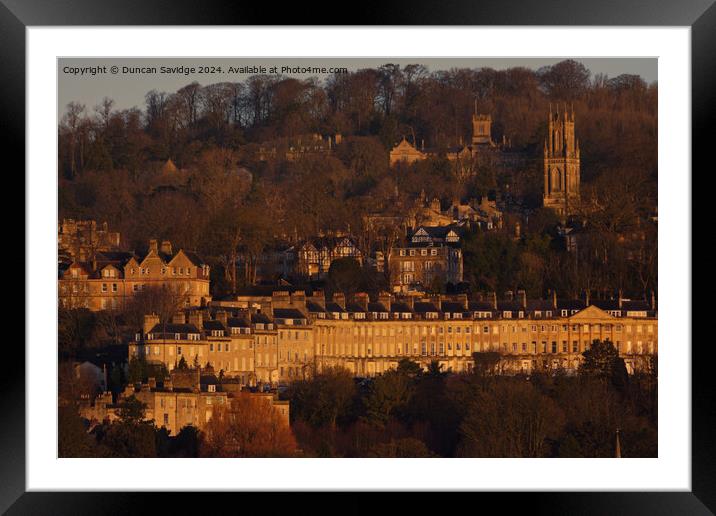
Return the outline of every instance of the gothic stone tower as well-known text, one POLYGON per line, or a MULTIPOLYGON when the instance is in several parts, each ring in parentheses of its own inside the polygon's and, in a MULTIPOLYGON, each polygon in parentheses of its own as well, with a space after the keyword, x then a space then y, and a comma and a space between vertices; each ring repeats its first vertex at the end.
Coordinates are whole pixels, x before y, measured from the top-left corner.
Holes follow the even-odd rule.
POLYGON ((473 114, 472 121, 473 128, 472 145, 492 145, 491 134, 491 125, 492 121, 490 115, 478 114, 473 114))
POLYGON ((554 114, 550 106, 548 130, 548 137, 544 143, 544 182, 543 205, 553 209, 564 218, 572 213, 580 197, 579 191, 580 185, 580 157, 579 142, 575 139, 574 126, 574 111, 568 113, 565 105, 563 113, 558 110, 554 114))
POLYGON ((475 106, 472 118, 472 130, 473 128, 472 143, 473 146, 482 145, 488 145, 492 146, 493 144, 491 137, 491 129, 492 119, 489 114, 477 114, 477 100, 475 100, 475 106))

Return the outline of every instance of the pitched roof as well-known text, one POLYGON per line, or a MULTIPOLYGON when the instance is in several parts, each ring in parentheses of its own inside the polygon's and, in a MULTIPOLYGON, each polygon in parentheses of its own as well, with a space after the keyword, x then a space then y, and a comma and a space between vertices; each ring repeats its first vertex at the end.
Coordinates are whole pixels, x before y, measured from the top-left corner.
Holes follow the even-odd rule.
POLYGON ((358 312, 359 313, 363 313, 367 311, 361 306, 356 303, 348 303, 346 306, 346 311, 349 312, 354 313, 358 312))
POLYGON ((274 319, 278 318, 283 319, 306 319, 305 315, 297 309, 293 308, 274 308, 273 313, 274 319))
POLYGON ((409 307, 407 303, 401 302, 393 302, 391 305, 391 312, 412 312, 411 308, 409 307))
POLYGON ((309 312, 326 312, 326 311, 322 306, 317 303, 313 301, 306 301, 306 306, 309 312))
POLYGON ((461 313, 466 311, 464 307, 461 303, 456 302, 444 301, 441 307, 443 312, 452 313, 461 313))
POLYGON ((381 303, 379 302, 369 302, 368 305, 368 311, 371 312, 388 312, 387 308, 381 303))
POLYGON ((254 313, 251 315, 251 319, 252 323, 261 323, 265 324, 273 322, 271 320, 266 314, 262 313, 254 313))
POLYGON ((326 305, 326 311, 329 312, 343 312, 345 311, 341 306, 334 302, 327 302, 326 305))
POLYGON ((150 332, 150 333, 165 334, 169 334, 178 333, 182 334, 195 333, 200 333, 199 329, 193 324, 186 323, 182 324, 169 323, 165 324, 159 323, 154 326, 150 332))
POLYGON ((437 306, 436 306, 431 302, 414 302, 414 311, 417 313, 438 312, 440 311, 437 306))
POLYGON ((203 326, 204 330, 225 330, 225 328, 222 322, 217 320, 210 320, 206 321, 203 321, 203 326))
POLYGON ((230 317, 228 318, 227 319, 227 325, 229 328, 240 327, 246 327, 250 326, 249 321, 242 317, 230 317))

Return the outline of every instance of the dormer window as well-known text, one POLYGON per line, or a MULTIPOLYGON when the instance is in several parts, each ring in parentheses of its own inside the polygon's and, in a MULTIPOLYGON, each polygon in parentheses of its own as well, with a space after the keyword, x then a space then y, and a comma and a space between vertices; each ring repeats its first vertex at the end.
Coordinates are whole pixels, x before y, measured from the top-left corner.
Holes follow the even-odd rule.
POLYGON ((512 312, 510 311, 503 311, 503 317, 506 318, 512 318, 512 312))
POLYGON ((568 310, 563 309, 562 311, 561 309, 561 316, 563 317, 567 317, 568 315, 568 310))
POLYGON ((208 392, 216 392, 216 385, 212 384, 210 384, 206 387, 208 387, 208 392))
POLYGON ((176 340, 180 340, 181 336, 181 334, 179 333, 175 333, 174 335, 174 339, 176 340))

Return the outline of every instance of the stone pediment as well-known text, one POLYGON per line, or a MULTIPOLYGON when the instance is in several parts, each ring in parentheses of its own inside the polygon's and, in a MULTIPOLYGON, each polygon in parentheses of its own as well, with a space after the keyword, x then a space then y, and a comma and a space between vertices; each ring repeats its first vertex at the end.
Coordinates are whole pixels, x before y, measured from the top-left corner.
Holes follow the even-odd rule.
POLYGON ((570 321, 578 321, 582 319, 608 318, 609 319, 614 318, 612 315, 601 309, 593 305, 591 305, 575 314, 570 317, 570 321))

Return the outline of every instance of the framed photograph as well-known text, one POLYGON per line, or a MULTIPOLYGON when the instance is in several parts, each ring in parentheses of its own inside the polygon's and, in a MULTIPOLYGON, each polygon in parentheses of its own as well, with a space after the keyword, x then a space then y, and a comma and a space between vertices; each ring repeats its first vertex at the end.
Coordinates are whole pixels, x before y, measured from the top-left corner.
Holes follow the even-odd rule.
MULTIPOLYGON (((609 6, 570 3, 464 2, 447 7, 385 5, 381 12, 358 11, 347 26, 291 8, 273 13, 216 2, 199 11, 188 2, 128 4, 2 0, 0 10, 6 155, 19 156, 26 186, 26 347, 10 346, 2 406, 0 508, 10 514, 135 512, 145 506, 149 492, 353 491, 470 492, 543 513, 711 514, 715 509, 713 383, 706 347, 692 346, 691 181, 694 158, 705 155, 713 116, 715 8, 710 1, 609 6)), ((185 510, 196 501, 176 496, 167 502, 185 510)))

